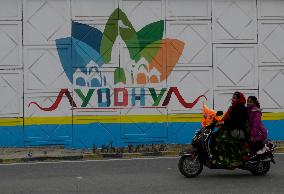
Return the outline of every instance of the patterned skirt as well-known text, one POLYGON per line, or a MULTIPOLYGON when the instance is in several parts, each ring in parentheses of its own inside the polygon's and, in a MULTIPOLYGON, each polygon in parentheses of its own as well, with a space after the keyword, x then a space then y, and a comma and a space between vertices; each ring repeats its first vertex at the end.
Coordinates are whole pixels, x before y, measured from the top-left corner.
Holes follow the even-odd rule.
POLYGON ((219 133, 216 139, 215 150, 218 156, 217 159, 220 163, 227 167, 234 167, 239 166, 243 164, 243 156, 248 153, 246 149, 244 149, 245 140, 236 139, 231 136, 231 132, 228 130, 222 129, 219 133))

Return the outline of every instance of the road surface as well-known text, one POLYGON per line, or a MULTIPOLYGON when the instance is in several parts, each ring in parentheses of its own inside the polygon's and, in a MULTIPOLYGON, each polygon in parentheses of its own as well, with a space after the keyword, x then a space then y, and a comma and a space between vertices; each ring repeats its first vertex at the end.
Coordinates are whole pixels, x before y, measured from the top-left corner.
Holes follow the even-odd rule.
POLYGON ((131 160, 88 161, 49 163, 18 164, 8 165, 0 165, 0 194, 82 194, 98 194, 103 193, 112 194, 124 194, 128 193, 132 194, 136 193, 143 194, 184 194, 188 193, 207 194, 235 194, 243 193, 250 194, 284 194, 284 155, 277 155, 276 160, 277 164, 272 166, 271 170, 268 175, 261 177, 252 176, 249 172, 240 170, 229 171, 223 170, 211 170, 204 168, 203 172, 198 178, 190 179, 184 178, 179 172, 177 168, 178 158, 135 159, 131 160))

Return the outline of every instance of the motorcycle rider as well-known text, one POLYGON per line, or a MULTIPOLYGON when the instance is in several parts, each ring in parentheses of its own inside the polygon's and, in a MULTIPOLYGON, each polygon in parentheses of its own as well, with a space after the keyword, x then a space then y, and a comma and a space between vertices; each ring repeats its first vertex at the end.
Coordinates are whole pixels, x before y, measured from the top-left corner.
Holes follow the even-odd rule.
POLYGON ((256 140, 264 138, 266 133, 261 133, 257 132, 264 129, 261 127, 256 127, 260 122, 261 116, 259 108, 259 104, 253 97, 249 99, 248 106, 251 108, 245 108, 246 100, 243 94, 239 92, 235 92, 232 98, 232 104, 221 121, 218 116, 223 115, 221 111, 216 112, 203 104, 203 109, 202 128, 197 130, 192 140, 192 146, 181 152, 181 157, 178 164, 178 167, 181 173, 186 177, 190 178, 198 176, 202 172, 203 166, 205 166, 211 169, 228 169, 232 170, 236 168, 245 170, 249 170, 252 174, 257 176, 264 175, 270 170, 270 162, 275 163, 273 152, 275 146, 268 140, 266 139, 262 149, 251 155, 248 143, 249 136, 251 141, 256 142, 256 140), (250 131, 248 131, 248 114, 252 114, 250 120, 257 123, 250 123, 250 131), (250 138, 248 132, 252 133, 250 138), (256 120, 252 119, 257 116, 256 120), (253 131, 257 129, 255 134, 253 131), (250 102, 251 99, 254 103, 250 102))
POLYGON ((262 114, 260 107, 260 104, 258 100, 255 96, 249 96, 247 101, 247 105, 249 129, 250 138, 249 139, 249 144, 251 149, 254 153, 258 151, 262 148, 264 140, 268 139, 267 138, 267 131, 263 124, 261 120, 262 114))
POLYGON ((246 99, 243 93, 239 92, 235 92, 233 95, 231 105, 228 110, 225 114, 220 123, 221 124, 216 141, 215 151, 216 151, 218 156, 217 161, 228 168, 240 165, 243 161, 244 150, 244 146, 247 136, 248 114, 245 106, 246 102, 246 99))

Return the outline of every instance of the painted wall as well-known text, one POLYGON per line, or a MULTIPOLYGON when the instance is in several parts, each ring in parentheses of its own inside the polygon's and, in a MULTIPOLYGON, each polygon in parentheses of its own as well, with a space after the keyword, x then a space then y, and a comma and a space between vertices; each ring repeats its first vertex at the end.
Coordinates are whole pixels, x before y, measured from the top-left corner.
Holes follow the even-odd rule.
POLYGON ((215 109, 225 111, 229 106, 232 93, 237 90, 259 97, 264 113, 263 118, 271 139, 284 141, 284 93, 283 89, 284 75, 284 1, 274 0, 157 0, 150 1, 120 0, 0 0, 0 146, 61 145, 72 148, 83 148, 100 147, 104 145, 123 146, 142 143, 177 143, 181 144, 190 142, 196 128, 200 127, 202 102, 215 109))

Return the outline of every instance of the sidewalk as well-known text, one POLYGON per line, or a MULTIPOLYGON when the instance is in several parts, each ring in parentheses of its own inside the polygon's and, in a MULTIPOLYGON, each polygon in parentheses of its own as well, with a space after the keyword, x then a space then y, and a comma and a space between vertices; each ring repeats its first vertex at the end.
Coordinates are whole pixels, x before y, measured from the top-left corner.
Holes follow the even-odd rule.
MULTIPOLYGON (((104 147, 100 149, 86 150, 81 150, 65 149, 62 147, 38 147, 16 148, 0 148, 0 163, 4 164, 15 163, 29 162, 42 161, 53 161, 76 160, 95 160, 116 158, 127 159, 132 158, 155 157, 161 157, 178 156, 181 151, 191 145, 147 145, 133 146, 129 146, 124 148, 118 148, 104 147)), ((284 153, 284 142, 274 142, 277 146, 275 153, 284 153)))
POLYGON ((191 145, 147 145, 133 146, 129 146, 124 148, 120 148, 104 147, 100 149, 87 150, 83 150, 65 149, 62 147, 55 147, 57 146, 49 147, 37 147, 15 148, 0 148, 0 163, 15 163, 20 162, 43 161, 49 161, 72 160, 96 160, 110 158, 133 158, 142 157, 165 156, 178 156, 179 152, 187 146, 191 145))

